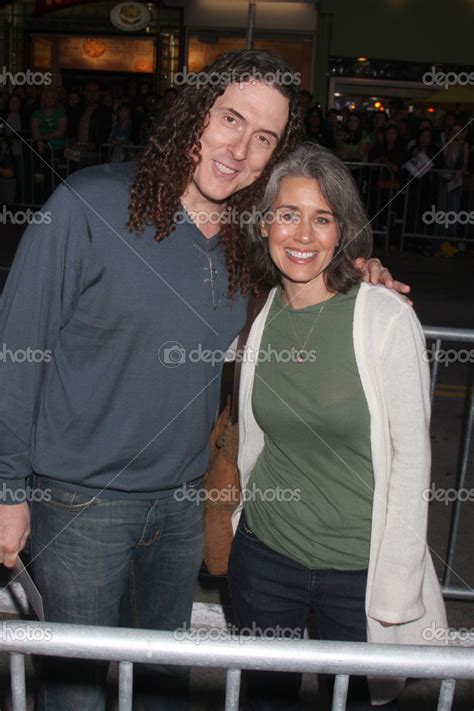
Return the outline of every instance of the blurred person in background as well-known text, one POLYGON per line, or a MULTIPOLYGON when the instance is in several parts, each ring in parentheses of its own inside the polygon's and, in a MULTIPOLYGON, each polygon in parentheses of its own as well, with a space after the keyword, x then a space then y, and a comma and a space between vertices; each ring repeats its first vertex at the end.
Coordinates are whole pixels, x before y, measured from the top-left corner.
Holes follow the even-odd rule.
POLYGON ((377 144, 377 133, 378 129, 385 129, 387 122, 387 115, 385 110, 379 109, 373 114, 372 131, 368 134, 368 138, 370 142, 370 146, 373 147, 377 144))
POLYGON ((410 123, 407 118, 400 118, 397 122, 398 129, 399 133, 399 140, 401 149, 406 153, 408 149, 408 145, 411 139, 411 132, 410 123))
POLYGON ((306 140, 322 145, 326 145, 327 138, 323 126, 323 115, 321 109, 318 107, 313 107, 307 111, 305 115, 305 126, 306 140))
POLYGON ((79 89, 71 89, 68 95, 66 104, 67 126, 66 135, 68 139, 77 135, 79 122, 82 114, 81 95, 79 89))
POLYGON ((300 99, 303 112, 303 115, 306 117, 307 112, 311 109, 313 104, 314 98, 312 93, 307 90, 303 89, 300 92, 300 99))
POLYGON ((101 104, 101 93, 99 85, 96 81, 88 81, 84 87, 83 96, 84 101, 75 133, 70 139, 70 144, 84 148, 86 152, 94 154, 96 160, 100 146, 106 143, 111 131, 112 123, 112 110, 101 104))
POLYGON ((370 149, 367 156, 367 163, 378 163, 378 158, 383 156, 385 152, 386 148, 385 139, 385 128, 381 127, 376 129, 373 135, 374 144, 370 149))
POLYGON ((9 159, 12 161, 13 172, 16 180, 16 196, 23 194, 23 183, 25 174, 23 162, 24 148, 22 137, 27 138, 29 131, 29 127, 23 111, 23 104, 21 95, 15 91, 8 98, 6 110, 0 115, 6 122, 3 129, 3 135, 4 141, 2 142, 0 154, 2 167, 4 168, 9 159))
POLYGON ((66 110, 63 105, 59 103, 57 90, 52 87, 46 87, 43 92, 41 102, 41 108, 34 111, 32 115, 31 124, 32 137, 35 142, 34 146, 38 153, 46 157, 48 156, 47 149, 48 144, 52 150, 53 157, 57 157, 63 152, 66 142, 67 118, 66 110))
MULTIPOLYGON (((470 145, 468 139, 468 128, 455 121, 452 126, 443 147, 440 157, 439 165, 442 170, 440 177, 437 209, 441 211, 458 213, 461 208, 461 203, 463 195, 464 179, 467 174, 470 152, 470 145)), ((448 226, 446 223, 436 226, 437 235, 444 235, 450 240, 466 233, 466 225, 456 223, 448 226)), ((465 246, 464 241, 455 245, 443 242, 440 247, 441 255, 450 257, 455 255, 459 249, 464 250, 465 246)))
POLYGON ((441 131, 438 132, 437 137, 437 142, 440 147, 442 147, 448 142, 451 135, 454 127, 457 122, 457 114, 453 111, 447 111, 443 118, 443 125, 441 131))
POLYGON ((68 93, 66 87, 65 87, 61 85, 57 87, 57 93, 58 103, 62 105, 65 109, 67 105, 68 93))
POLYGON ((326 137, 329 143, 328 147, 335 151, 336 148, 336 142, 337 134, 342 124, 342 117, 337 108, 332 108, 328 110, 323 125, 326 137))
POLYGON ((395 184, 397 188, 399 184, 398 175, 401 167, 406 159, 406 155, 402 147, 400 139, 398 126, 394 123, 390 123, 385 129, 384 140, 384 149, 378 157, 377 162, 382 163, 388 167, 396 176, 395 184))
POLYGON ((410 157, 410 153, 419 141, 420 134, 425 128, 429 129, 432 135, 433 142, 433 146, 436 145, 436 136, 435 132, 433 128, 433 121, 429 118, 422 118, 419 122, 415 132, 414 136, 410 138, 406 148, 408 156, 410 157))
POLYGON ((34 111, 41 108, 41 94, 42 92, 41 87, 30 84, 25 86, 24 91, 23 109, 25 116, 25 118, 29 126, 31 125, 31 119, 34 111))
POLYGON ((127 159, 127 152, 123 147, 132 142, 132 108, 129 102, 123 102, 118 106, 117 116, 114 122, 110 136, 108 141, 113 147, 110 153, 110 162, 121 162, 127 159))
POLYGON ((58 163, 63 157, 66 144, 67 120, 66 108, 59 102, 57 89, 53 87, 48 87, 43 90, 41 101, 41 108, 34 111, 31 118, 31 131, 33 142, 33 146, 36 152, 33 156, 33 176, 35 184, 39 186, 40 197, 41 201, 45 199, 55 181, 58 163))
MULTIPOLYGON (((406 168, 407 164, 403 168, 401 177, 403 181, 408 183, 407 188, 407 205, 405 230, 409 233, 432 235, 434 230, 434 224, 426 224, 426 215, 436 204, 439 188, 439 174, 435 169, 439 166, 440 160, 438 155, 439 150, 435 143, 435 135, 429 120, 422 120, 420 124, 420 129, 412 147, 407 154, 408 164, 413 162, 414 169, 409 172, 406 168)), ((426 256, 432 256, 437 251, 433 240, 411 238, 410 243, 413 249, 420 252, 426 256)))
POLYGON ((116 119, 115 119, 108 142, 117 145, 130 144, 132 132, 132 108, 129 102, 122 102, 118 107, 116 119))
POLYGON ((353 111, 348 114, 346 125, 339 134, 337 140, 337 146, 336 150, 337 154, 342 160, 352 162, 364 162, 366 158, 370 145, 369 140, 363 128, 361 118, 358 112, 353 111))

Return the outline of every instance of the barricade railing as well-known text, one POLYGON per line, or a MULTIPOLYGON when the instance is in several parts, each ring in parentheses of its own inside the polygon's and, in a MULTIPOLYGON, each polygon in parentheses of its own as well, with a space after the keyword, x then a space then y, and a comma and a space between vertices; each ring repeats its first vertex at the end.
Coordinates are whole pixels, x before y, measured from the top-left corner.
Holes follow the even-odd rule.
MULTIPOLYGON (((433 403, 439 372, 439 365, 443 362, 447 364, 458 361, 467 364, 470 368, 466 389, 465 405, 463 418, 455 484, 453 488, 458 494, 465 489, 472 438, 474 413, 474 390, 472 381, 474 346, 474 330, 470 329, 445 328, 426 326, 423 329, 427 340, 433 341, 433 348, 429 355, 432 362, 431 383, 431 399, 433 403), (443 348, 445 343, 458 343, 469 344, 473 346, 470 350, 463 349, 463 359, 459 358, 454 349, 447 350, 443 348), (451 353, 453 358, 446 361, 451 353)), ((454 496, 453 507, 448 538, 446 558, 444 566, 443 585, 443 594, 445 598, 469 600, 474 600, 474 589, 451 584, 454 559, 457 546, 463 500, 461 495, 454 496)))
MULTIPOLYGON (((386 164, 346 162, 356 183, 362 200, 367 210, 375 238, 383 241, 384 251, 388 252, 390 240, 398 240, 400 252, 404 250, 407 239, 434 240, 442 241, 449 240, 459 243, 474 242, 474 179, 470 176, 460 183, 455 181, 455 171, 432 169, 421 177, 410 178, 405 171, 395 174, 386 164)), ((42 153, 38 154, 37 141, 0 136, 0 160, 8 145, 14 140, 17 154, 13 161, 13 173, 10 177, 0 174, 0 202, 9 205, 40 208, 61 181, 77 170, 102 163, 130 161, 137 159, 144 147, 140 145, 126 144, 105 144, 92 152, 88 147, 75 144, 68 145, 64 151, 53 151, 47 142, 42 153)))
MULTIPOLYGON (((442 241, 449 240, 458 243, 474 242, 474 176, 458 177, 454 170, 432 169, 415 178, 403 170, 397 175, 386 164, 345 162, 355 180, 362 200, 367 210, 375 238, 383 241, 384 249, 387 254, 390 240, 399 240, 399 249, 403 253, 407 239, 413 240, 442 241)), ((13 160, 14 176, 0 175, 0 203, 40 208, 60 181, 81 168, 103 163, 135 160, 140 154, 144 147, 140 145, 107 143, 92 151, 88 147, 75 144, 67 145, 65 151, 53 151, 48 143, 44 144, 43 154, 38 154, 37 143, 30 138, 19 139, 2 133, 0 137, 0 160, 14 141, 16 155, 13 160)))
POLYGON ((226 711, 238 711, 242 670, 255 670, 336 675, 331 711, 344 711, 346 707, 349 679, 351 675, 378 677, 406 677, 441 680, 437 711, 450 711, 453 707, 456 681, 474 679, 474 648, 449 646, 393 645, 308 640, 264 639, 231 636, 218 640, 200 639, 198 644, 191 630, 177 640, 176 633, 144 630, 50 623, 3 621, 0 639, 0 652, 9 652, 13 711, 26 711, 25 654, 118 662, 118 711, 132 711, 134 663, 161 664, 191 667, 222 668, 227 670, 225 704, 226 711))
POLYGON ((402 230, 400 241, 400 251, 404 250, 406 239, 435 241, 474 242, 474 180, 472 175, 458 177, 455 171, 444 169, 431 169, 424 174, 417 177, 405 176, 405 188, 402 184, 403 203, 402 230))
POLYGON ((5 162, 8 154, 8 166, 1 171, 0 180, 0 202, 5 205, 37 208, 41 207, 60 181, 61 177, 58 173, 58 160, 49 143, 44 143, 42 153, 38 151, 37 141, 30 138, 19 138, 3 137, 0 141, 0 154, 5 162), (12 140, 15 141, 14 154, 11 153, 12 140))
POLYGON ((37 141, 24 137, 18 138, 8 135, 4 131, 0 133, 0 203, 11 206, 39 208, 43 205, 60 182, 79 169, 107 162, 121 162, 135 160, 140 154, 144 147, 131 144, 104 144, 94 151, 85 146, 75 144, 67 145, 64 150, 54 151, 48 142, 44 142, 42 152, 38 151, 37 141), (2 168, 2 163, 6 163, 6 155, 8 158, 9 168, 2 168))
POLYGON ((390 233, 394 226, 397 215, 400 211, 397 195, 397 191, 399 187, 399 179, 389 167, 380 163, 371 163, 349 162, 345 161, 346 165, 349 169, 357 185, 361 199, 367 210, 374 236, 383 240, 385 253, 388 253, 390 233))
POLYGON ((133 161, 136 160, 144 149, 144 145, 124 144, 116 144, 108 143, 101 146, 99 151, 100 157, 100 163, 119 162, 133 161))

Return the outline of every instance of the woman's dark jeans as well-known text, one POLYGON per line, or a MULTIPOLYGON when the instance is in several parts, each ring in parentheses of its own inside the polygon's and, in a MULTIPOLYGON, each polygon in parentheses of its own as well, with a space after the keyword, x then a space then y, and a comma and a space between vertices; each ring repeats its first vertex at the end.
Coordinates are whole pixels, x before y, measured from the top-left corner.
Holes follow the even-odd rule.
MULTIPOLYGON (((234 613, 239 627, 259 636, 270 637, 302 638, 311 608, 315 611, 319 637, 324 640, 366 642, 366 619, 364 603, 367 580, 367 571, 312 570, 271 549, 261 542, 251 530, 242 514, 230 555, 228 578, 234 613)), ((249 672, 246 676, 247 682, 246 711, 258 711, 297 710, 301 708, 298 698, 302 677, 300 673, 272 672, 249 672)), ((347 709, 351 711, 364 711, 371 708, 366 678, 353 676, 350 681, 347 709)), ((380 707, 386 711, 394 711, 399 707, 393 702, 380 707)))

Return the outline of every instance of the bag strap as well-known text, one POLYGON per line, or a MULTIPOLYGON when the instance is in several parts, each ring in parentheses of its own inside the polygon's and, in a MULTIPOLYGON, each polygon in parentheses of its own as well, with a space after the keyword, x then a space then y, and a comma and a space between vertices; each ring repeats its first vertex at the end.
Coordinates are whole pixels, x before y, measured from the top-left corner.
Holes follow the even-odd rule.
MULTIPOLYGON (((247 308, 247 318, 244 326, 240 333, 237 348, 237 354, 242 354, 244 348, 247 342, 250 331, 254 321, 263 308, 269 295, 269 291, 265 291, 257 296, 250 295, 247 308)), ((235 365, 232 394, 231 398, 230 419, 231 423, 235 425, 238 421, 239 391, 242 361, 242 356, 238 355, 235 365)))

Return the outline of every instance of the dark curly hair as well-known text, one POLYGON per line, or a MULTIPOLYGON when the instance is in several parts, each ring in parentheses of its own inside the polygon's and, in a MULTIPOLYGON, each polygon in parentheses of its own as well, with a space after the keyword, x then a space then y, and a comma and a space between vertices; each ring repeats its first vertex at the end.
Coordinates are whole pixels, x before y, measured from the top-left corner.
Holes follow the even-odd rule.
MULTIPOLYGON (((174 230, 174 217, 180 206, 180 199, 190 182, 200 155, 200 141, 210 109, 229 84, 247 80, 251 77, 263 77, 264 82, 280 91, 289 100, 289 118, 284 132, 269 162, 256 181, 227 198, 226 205, 237 216, 243 212, 248 213, 260 200, 268 177, 274 165, 296 146, 302 138, 302 114, 296 82, 297 76, 285 60, 268 51, 242 50, 222 54, 198 75, 212 75, 212 79, 203 86, 188 84, 179 91, 169 108, 154 128, 139 160, 135 177, 131 187, 128 229, 142 234, 146 225, 154 225, 156 229, 155 240, 160 241, 174 230)), ((258 294, 258 284, 251 282, 244 231, 239 228, 239 218, 221 225, 220 240, 224 253, 229 277, 229 296, 235 295, 240 289, 244 294, 251 290, 258 294)))

